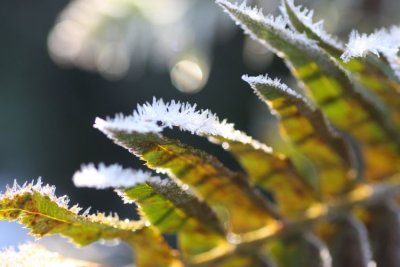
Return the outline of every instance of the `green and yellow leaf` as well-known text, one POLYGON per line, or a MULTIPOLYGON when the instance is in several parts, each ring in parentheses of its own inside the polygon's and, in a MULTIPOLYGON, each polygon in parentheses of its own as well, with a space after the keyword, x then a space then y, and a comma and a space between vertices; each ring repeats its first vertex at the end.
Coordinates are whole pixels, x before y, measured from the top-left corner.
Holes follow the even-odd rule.
POLYGON ((208 252, 212 250, 226 253, 231 247, 225 239, 225 234, 215 214, 205 203, 198 201, 198 199, 171 181, 160 184, 160 183, 149 182, 137 185, 127 189, 120 189, 119 192, 127 202, 132 201, 138 205, 139 209, 139 213, 162 232, 169 234, 177 234, 178 242, 178 246, 184 257, 190 261, 190 257, 202 253, 208 252))
MULTIPOLYGON (((400 84, 393 79, 389 79, 382 65, 385 64, 373 55, 368 55, 364 58, 353 58, 345 62, 340 58, 344 52, 344 44, 328 35, 323 29, 322 22, 313 23, 312 18, 313 12, 300 6, 295 6, 293 0, 284 0, 282 6, 282 11, 292 28, 297 32, 306 34, 308 38, 317 41, 320 48, 324 50, 335 59, 343 67, 352 72, 365 88, 369 90, 391 109, 391 115, 396 125, 400 127, 400 84)), ((391 78, 395 75, 391 74, 391 78)))
POLYGON ((308 183, 307 180, 300 175, 289 158, 281 154, 274 153, 254 145, 219 137, 210 137, 209 139, 215 143, 220 144, 236 158, 248 175, 251 182, 270 193, 276 201, 276 206, 279 213, 290 219, 302 216, 304 211, 310 207, 314 203, 319 202, 319 196, 308 183))
POLYGON ((365 95, 357 85, 351 80, 342 67, 324 51, 319 48, 315 41, 310 39, 305 35, 294 32, 286 28, 286 21, 282 18, 264 17, 259 10, 249 8, 244 5, 240 6, 232 4, 224 0, 217 1, 232 18, 248 33, 254 38, 271 48, 278 55, 284 59, 293 74, 304 86, 313 99, 336 127, 351 134, 362 145, 362 156, 365 163, 365 179, 370 180, 378 180, 391 175, 399 171, 399 133, 390 119, 390 115, 380 102, 365 95))
POLYGON ((65 197, 58 198, 54 195, 55 187, 47 185, 42 186, 40 179, 35 185, 33 182, 20 187, 15 182, 13 188, 8 188, 6 192, 0 197, 0 220, 7 220, 12 221, 16 220, 31 230, 31 234, 37 237, 42 237, 46 235, 50 235, 59 234, 69 238, 77 245, 84 246, 102 239, 108 240, 119 239, 131 245, 136 250, 136 258, 138 266, 146 267, 149 266, 169 266, 178 267, 183 266, 176 254, 165 242, 157 230, 147 226, 141 221, 131 221, 127 220, 121 221, 116 216, 106 216, 101 213, 94 215, 78 215, 80 209, 76 206, 68 208, 68 199, 65 197))
POLYGON ((107 166, 101 163, 97 168, 92 164, 84 165, 79 171, 74 174, 73 179, 76 186, 83 187, 94 187, 98 189, 102 189, 111 187, 116 189, 117 193, 121 196, 126 203, 136 203, 139 215, 164 234, 177 234, 178 246, 183 257, 188 261, 195 255, 212 251, 219 251, 219 253, 224 253, 232 248, 226 240, 224 231, 218 219, 213 211, 204 202, 200 202, 187 188, 186 190, 169 179, 162 179, 156 176, 152 176, 150 172, 145 172, 140 170, 124 169, 121 166, 114 164, 107 166))
POLYGON ((291 141, 298 150, 311 160, 318 172, 319 176, 314 188, 325 197, 346 192, 354 186, 359 164, 356 161, 356 156, 351 146, 330 124, 321 112, 317 109, 303 96, 281 83, 278 79, 273 80, 266 76, 252 77, 244 76, 243 79, 250 84, 257 95, 268 105, 272 112, 278 116, 280 127, 285 137, 291 141))
POLYGON ((237 234, 243 234, 262 229, 274 231, 281 226, 271 208, 265 200, 258 194, 254 190, 249 184, 247 180, 239 173, 232 172, 221 164, 216 158, 202 151, 195 149, 176 140, 167 138, 157 133, 143 133, 135 131, 121 130, 116 129, 112 123, 97 119, 95 126, 99 128, 118 144, 124 147, 141 159, 145 161, 148 167, 167 174, 178 181, 190 187, 197 196, 212 207, 218 215, 219 219, 223 221, 228 232, 233 232, 237 234))

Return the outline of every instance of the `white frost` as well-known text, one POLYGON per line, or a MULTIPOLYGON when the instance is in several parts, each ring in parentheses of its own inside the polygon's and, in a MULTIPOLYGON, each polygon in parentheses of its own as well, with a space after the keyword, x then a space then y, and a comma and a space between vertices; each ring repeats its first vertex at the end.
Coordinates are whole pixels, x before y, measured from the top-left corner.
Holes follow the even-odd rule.
POLYGON ((266 75, 253 76, 243 75, 242 78, 245 81, 250 84, 256 94, 263 100, 265 100, 264 96, 260 94, 259 90, 257 90, 256 86, 259 85, 264 85, 272 87, 277 89, 281 91, 285 94, 291 97, 299 99, 312 109, 314 109, 314 108, 307 98, 288 87, 286 84, 282 83, 280 79, 278 78, 273 79, 266 75))
MULTIPOLYGON (((286 1, 290 8, 296 15, 301 22, 315 34, 324 42, 340 50, 344 50, 344 45, 342 42, 335 38, 325 31, 324 26, 324 22, 323 20, 313 23, 313 19, 314 11, 306 8, 300 5, 295 7, 294 0, 286 0, 286 1)), ((291 23, 289 18, 288 11, 285 4, 283 2, 280 8, 283 15, 287 21, 287 23, 294 31, 295 27, 291 23)))
POLYGON ((44 196, 48 196, 51 201, 56 202, 59 207, 67 209, 77 214, 81 209, 76 205, 71 208, 68 207, 69 201, 69 197, 65 195, 58 198, 55 194, 55 190, 56 190, 55 186, 49 185, 50 184, 43 185, 41 178, 38 178, 37 182, 33 181, 29 183, 25 182, 21 187, 15 179, 12 188, 7 185, 5 193, 0 195, 0 200, 5 199, 12 199, 20 195, 27 193, 31 193, 31 194, 36 192, 44 196))
POLYGON ((73 181, 76 187, 87 187, 100 189, 111 188, 127 188, 140 184, 148 182, 159 183, 165 183, 157 176, 153 176, 150 172, 139 170, 135 170, 128 168, 125 169, 121 166, 117 164, 114 164, 107 166, 101 162, 96 169, 95 164, 91 164, 83 165, 80 170, 75 173, 73 177, 73 181))
MULTIPOLYGON (((6 186, 6 192, 0 195, 0 201, 4 199, 12 200, 16 197, 20 196, 27 193, 29 194, 38 193, 43 196, 48 197, 51 201, 55 203, 61 208, 67 209, 73 213, 78 215, 82 209, 77 204, 69 208, 69 198, 65 195, 61 197, 57 197, 55 194, 56 187, 47 184, 43 185, 40 177, 37 182, 33 181, 29 183, 24 183, 21 187, 15 180, 12 187, 6 186)), ((116 227, 123 229, 130 229, 130 230, 138 228, 140 226, 140 222, 133 221, 127 220, 119 220, 118 214, 112 214, 109 216, 107 216, 103 213, 97 212, 94 214, 89 214, 90 208, 88 208, 80 216, 85 218, 92 222, 97 222, 111 226, 116 227)), ((9 265, 12 266, 18 266, 16 265, 9 265)))
POLYGON ((185 131, 202 136, 221 137, 230 140, 253 145, 254 147, 263 149, 271 152, 270 148, 254 140, 242 132, 235 129, 234 124, 229 123, 225 120, 221 121, 215 114, 208 110, 196 110, 196 105, 191 105, 188 103, 177 102, 173 100, 167 104, 161 99, 158 100, 153 97, 153 102, 139 105, 132 115, 126 116, 118 114, 113 118, 101 119, 97 117, 94 126, 109 136, 112 135, 111 131, 123 131, 129 133, 135 132, 144 133, 159 133, 168 128, 178 127, 180 130, 185 131))
POLYGON ((346 46, 346 50, 341 57, 344 61, 348 61, 352 58, 357 57, 365 57, 369 53, 375 54, 377 56, 383 55, 388 61, 390 65, 394 71, 396 76, 400 79, 400 59, 398 55, 400 48, 400 26, 394 26, 388 29, 381 29, 376 31, 369 35, 364 33, 360 34, 360 33, 356 31, 352 31, 350 34, 349 40, 346 46))
POLYGON ((13 248, 7 248, 0 251, 0 258, 1 266, 6 267, 12 267, 16 266, 21 267, 30 267, 34 266, 47 267, 99 267, 99 264, 91 263, 78 260, 64 258, 64 257, 55 252, 51 252, 42 246, 32 243, 28 243, 19 246, 17 250, 13 248))
POLYGON ((261 39, 242 21, 233 13, 235 12, 249 17, 256 22, 261 23, 270 28, 274 31, 279 34, 285 39, 292 42, 293 44, 297 44, 311 48, 319 49, 316 41, 309 39, 305 34, 296 32, 289 28, 288 21, 284 17, 280 16, 275 17, 271 15, 267 16, 263 16, 262 9, 253 8, 248 6, 245 0, 242 4, 233 4, 225 0, 216 0, 216 3, 220 5, 229 16, 234 20, 236 24, 242 27, 246 34, 265 45, 274 52, 279 54, 279 52, 268 44, 265 40, 261 39))

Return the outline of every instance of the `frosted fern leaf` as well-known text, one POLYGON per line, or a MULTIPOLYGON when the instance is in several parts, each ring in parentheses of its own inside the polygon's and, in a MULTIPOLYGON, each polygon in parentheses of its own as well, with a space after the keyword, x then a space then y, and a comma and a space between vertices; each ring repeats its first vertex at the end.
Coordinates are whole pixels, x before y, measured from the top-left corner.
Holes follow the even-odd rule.
POLYGON ((260 38, 244 23, 235 16, 232 12, 237 12, 249 16, 253 20, 262 24, 266 27, 282 37, 291 43, 307 47, 314 49, 319 49, 316 41, 309 39, 305 34, 296 32, 289 28, 288 21, 282 16, 277 16, 275 17, 271 15, 264 16, 261 9, 249 7, 245 1, 240 4, 233 4, 225 0, 217 0, 216 3, 220 5, 224 10, 233 20, 238 25, 252 38, 260 42, 276 53, 280 54, 281 53, 271 46, 264 40, 260 38))
MULTIPOLYGON (((305 97, 292 89, 285 84, 281 82, 282 81, 278 78, 273 79, 266 75, 253 76, 243 75, 242 78, 245 81, 250 84, 265 84, 278 88, 287 94, 295 98, 299 99, 308 105, 311 109, 315 109, 315 108, 306 97, 305 97)), ((255 90, 253 90, 256 95, 263 101, 264 101, 264 96, 261 95, 259 91, 255 90)))
POLYGON ((266 151, 272 151, 270 148, 254 140, 249 136, 235 129, 234 124, 229 123, 225 120, 220 120, 217 115, 208 110, 197 110, 196 105, 191 105, 188 103, 182 103, 173 100, 167 104, 161 99, 153 98, 152 103, 146 103, 142 105, 138 105, 132 115, 126 116, 118 114, 113 118, 108 118, 104 120, 97 117, 95 122, 94 127, 109 135, 111 130, 117 130, 129 133, 135 132, 142 133, 159 133, 168 128, 178 127, 181 131, 187 131, 193 134, 204 136, 213 136, 225 138, 229 140, 235 141, 247 144, 251 144, 266 151))
POLYGON ((22 195, 26 193, 34 193, 36 192, 48 198, 52 201, 56 203, 61 208, 68 209, 73 212, 77 214, 82 209, 75 205, 69 209, 69 199, 66 195, 59 197, 55 196, 55 190, 56 190, 55 186, 49 185, 50 184, 43 185, 41 178, 38 178, 36 182, 33 180, 29 183, 25 182, 22 186, 18 184, 15 179, 12 188, 7 185, 5 193, 0 195, 0 201, 4 199, 12 199, 17 196, 22 195))

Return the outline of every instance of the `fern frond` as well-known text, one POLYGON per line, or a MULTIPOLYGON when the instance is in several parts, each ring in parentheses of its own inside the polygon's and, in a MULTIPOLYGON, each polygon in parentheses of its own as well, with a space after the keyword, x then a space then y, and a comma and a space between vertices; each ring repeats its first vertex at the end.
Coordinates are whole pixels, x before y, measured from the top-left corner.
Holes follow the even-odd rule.
POLYGON ((217 2, 238 22, 245 31, 250 31, 252 35, 257 37, 261 43, 267 43, 275 49, 276 53, 284 58, 294 76, 297 77, 312 98, 331 121, 334 126, 354 136, 363 147, 363 159, 367 168, 365 177, 369 180, 381 179, 397 173, 399 164, 392 164, 392 160, 397 158, 400 144, 399 131, 391 120, 389 113, 381 102, 366 94, 363 90, 346 72, 336 61, 316 45, 311 45, 313 40, 303 41, 308 38, 304 35, 301 39, 297 34, 293 35, 291 31, 275 25, 266 20, 254 19, 247 9, 222 0, 217 2), (385 160, 376 161, 378 157, 385 160))
POLYGON ((16 220, 31 230, 31 234, 37 237, 42 237, 48 235, 59 234, 69 238, 76 244, 82 246, 89 244, 102 239, 108 240, 119 239, 134 247, 138 253, 136 259, 144 266, 182 266, 179 260, 172 249, 167 245, 156 229, 149 227, 142 221, 119 220, 117 215, 107 216, 103 213, 91 214, 87 211, 80 215, 77 213, 81 210, 78 206, 68 207, 68 197, 56 197, 55 192, 55 187, 48 185, 42 185, 40 178, 36 183, 33 181, 20 186, 15 182, 12 188, 8 187, 5 193, 0 196, 0 219, 12 221, 16 220), (149 258, 143 257, 140 253, 151 257, 159 257, 159 260, 149 262, 149 258), (154 245, 150 249, 143 245, 150 242, 154 245))

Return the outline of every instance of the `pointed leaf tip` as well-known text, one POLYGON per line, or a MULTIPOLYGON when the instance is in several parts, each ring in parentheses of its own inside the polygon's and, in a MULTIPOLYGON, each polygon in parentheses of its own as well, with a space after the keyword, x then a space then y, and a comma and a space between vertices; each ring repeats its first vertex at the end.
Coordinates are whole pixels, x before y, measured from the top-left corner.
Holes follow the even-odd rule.
POLYGON ((285 84, 281 83, 279 79, 272 79, 267 76, 245 77, 245 79, 262 101, 266 103, 274 114, 278 114, 279 124, 285 137, 289 139, 298 150, 311 160, 319 175, 311 183, 317 191, 324 196, 334 194, 342 193, 348 191, 354 183, 356 170, 359 164, 352 148, 349 144, 332 126, 327 120, 324 115, 309 102, 307 98, 294 91, 285 84), (319 149, 315 150, 318 145, 319 149))
POLYGON ((329 51, 333 51, 335 52, 344 50, 344 44, 339 40, 325 31, 324 26, 324 21, 322 20, 318 21, 314 23, 313 20, 314 11, 306 8, 300 5, 296 6, 293 0, 283 0, 280 7, 280 10, 290 28, 298 32, 304 32, 309 38, 317 41, 321 47, 329 51))

